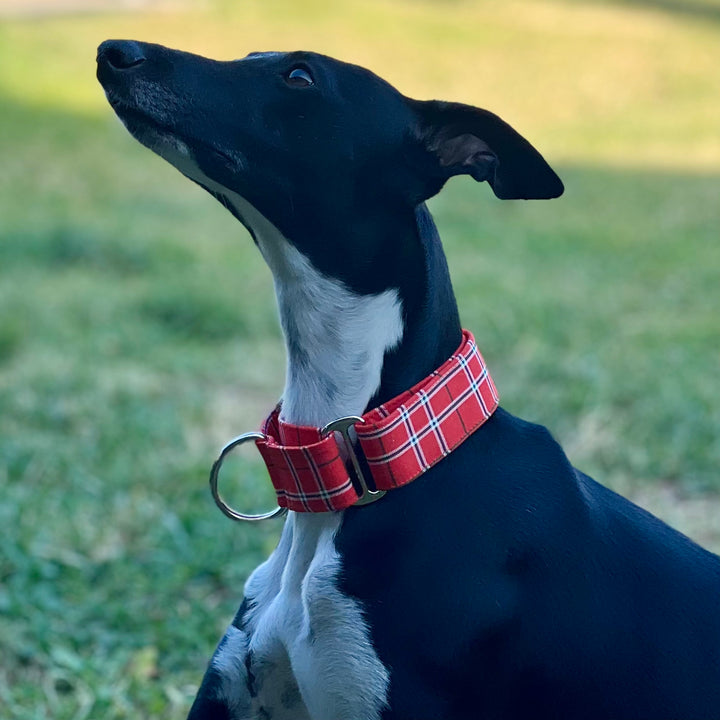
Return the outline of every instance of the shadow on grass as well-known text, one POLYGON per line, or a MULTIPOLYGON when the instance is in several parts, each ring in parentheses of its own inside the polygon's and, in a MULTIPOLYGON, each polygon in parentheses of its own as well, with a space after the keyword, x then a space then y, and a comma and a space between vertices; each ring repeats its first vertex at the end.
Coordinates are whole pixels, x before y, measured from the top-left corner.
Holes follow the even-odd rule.
POLYGON ((618 5, 624 7, 658 10, 677 16, 704 21, 720 22, 720 3, 714 0, 604 0, 600 4, 618 5))
POLYGON ((647 7, 653 9, 659 9, 674 14, 705 20, 716 22, 720 22, 720 3, 707 1, 705 2, 695 2, 692 0, 618 0, 619 2, 633 6, 647 7))

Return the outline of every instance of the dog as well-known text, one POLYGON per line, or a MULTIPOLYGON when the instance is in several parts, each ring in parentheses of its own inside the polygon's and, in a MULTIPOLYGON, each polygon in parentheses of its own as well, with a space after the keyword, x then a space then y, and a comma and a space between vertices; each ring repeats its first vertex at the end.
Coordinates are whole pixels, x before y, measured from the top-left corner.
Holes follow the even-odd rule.
MULTIPOLYGON (((242 604, 211 660, 189 715, 192 720, 425 720, 513 719, 708 720, 720 718, 720 558, 577 470, 545 428, 517 418, 493 404, 494 388, 481 363, 468 382, 484 383, 477 403, 485 413, 458 443, 441 448, 418 476, 382 494, 368 452, 361 419, 341 438, 329 431, 316 437, 345 447, 334 461, 354 502, 340 510, 289 512, 277 549, 248 579, 242 604)), ((500 199, 551 199, 563 194, 563 183, 536 149, 494 113, 461 104, 409 99, 368 70, 310 52, 256 53, 228 63, 136 41, 107 41, 98 48, 97 73, 111 106, 133 136, 213 195, 246 227, 272 271, 288 355, 287 378, 278 423, 319 428, 336 419, 391 406, 404 392, 463 364, 459 346, 473 347, 463 331, 439 237, 425 204, 453 175, 466 174, 488 185, 500 199)), ((278 497, 292 509, 294 500, 278 490, 278 497)))

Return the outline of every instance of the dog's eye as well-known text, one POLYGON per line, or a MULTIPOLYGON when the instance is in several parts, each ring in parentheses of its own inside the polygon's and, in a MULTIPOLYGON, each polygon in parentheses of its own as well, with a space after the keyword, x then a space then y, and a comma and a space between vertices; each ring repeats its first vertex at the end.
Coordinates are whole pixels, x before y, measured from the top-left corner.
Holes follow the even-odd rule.
POLYGON ((286 77, 286 81, 290 86, 297 87, 308 87, 314 85, 314 80, 308 71, 303 68, 295 68, 290 71, 286 77))

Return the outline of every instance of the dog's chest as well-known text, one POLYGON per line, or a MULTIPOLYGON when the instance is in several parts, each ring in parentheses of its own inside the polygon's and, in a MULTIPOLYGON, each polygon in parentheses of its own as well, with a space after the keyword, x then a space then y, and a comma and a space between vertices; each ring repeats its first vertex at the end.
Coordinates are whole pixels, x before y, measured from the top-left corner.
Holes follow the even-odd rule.
POLYGON ((229 629, 213 658, 212 667, 218 678, 218 699, 227 706, 234 720, 376 720, 384 708, 389 675, 372 648, 368 629, 359 604, 338 590, 337 580, 341 565, 333 540, 341 519, 341 514, 299 515, 291 513, 276 552, 250 576, 246 586, 247 609, 240 621, 229 629))

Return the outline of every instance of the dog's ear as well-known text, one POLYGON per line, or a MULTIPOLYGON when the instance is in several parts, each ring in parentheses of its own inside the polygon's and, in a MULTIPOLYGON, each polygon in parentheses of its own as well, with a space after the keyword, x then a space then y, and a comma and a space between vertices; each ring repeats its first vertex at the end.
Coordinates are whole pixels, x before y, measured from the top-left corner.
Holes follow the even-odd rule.
POLYGON ((548 199, 560 196, 564 190, 563 183, 537 150, 508 124, 491 112, 464 104, 435 101, 412 101, 412 106, 418 118, 417 137, 425 151, 425 160, 431 164, 423 169, 441 186, 453 175, 470 174, 477 182, 488 181, 498 199, 548 199))

